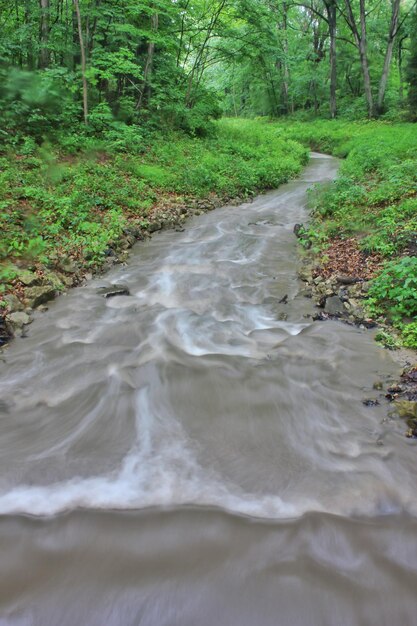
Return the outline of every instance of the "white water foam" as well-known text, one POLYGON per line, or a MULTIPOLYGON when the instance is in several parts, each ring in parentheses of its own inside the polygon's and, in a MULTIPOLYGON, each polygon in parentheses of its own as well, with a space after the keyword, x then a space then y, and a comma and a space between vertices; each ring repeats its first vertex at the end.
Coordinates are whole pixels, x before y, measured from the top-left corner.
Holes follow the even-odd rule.
MULTIPOLYGON (((290 497, 287 502, 275 494, 261 495, 245 492, 236 485, 228 483, 214 470, 205 469, 198 463, 195 450, 178 422, 169 416, 152 412, 147 388, 143 388, 138 392, 136 425, 137 439, 117 472, 108 475, 89 478, 77 477, 67 481, 45 486, 21 486, 0 494, 0 514, 25 514, 37 516, 51 516, 73 509, 109 509, 128 510, 152 507, 169 507, 191 505, 218 507, 239 514, 267 519, 285 519, 298 517, 309 511, 321 511, 339 514, 352 513, 368 514, 397 512, 403 507, 395 498, 386 502, 376 495, 372 498, 370 487, 366 496, 350 503, 347 493, 335 500, 331 510, 313 497, 290 497)), ((361 487, 366 492, 366 485, 361 487)))
MULTIPOLYGON (((26 514, 38 516, 50 516, 76 508, 93 509, 139 509, 158 506, 165 507, 191 504, 222 507, 243 514, 261 517, 296 517, 300 512, 300 506, 285 503, 277 496, 261 498, 255 495, 242 493, 233 486, 227 486, 222 478, 213 471, 208 472, 197 463, 189 441, 177 421, 153 415, 150 408, 148 390, 142 389, 138 392, 137 405, 137 439, 118 472, 105 476, 99 476, 85 479, 77 478, 47 486, 20 486, 0 495, 0 514, 26 514)), ((305 501, 304 507, 307 511, 314 503, 305 501)))

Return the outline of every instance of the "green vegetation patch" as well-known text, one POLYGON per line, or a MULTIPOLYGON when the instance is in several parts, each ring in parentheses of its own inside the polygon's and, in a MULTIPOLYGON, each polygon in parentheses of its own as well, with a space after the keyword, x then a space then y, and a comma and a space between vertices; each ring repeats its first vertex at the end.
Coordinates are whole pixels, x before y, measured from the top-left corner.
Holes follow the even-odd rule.
POLYGON ((361 250, 366 254, 377 253, 387 262, 370 286, 368 305, 370 313, 385 317, 401 331, 404 345, 417 348, 416 327, 417 301, 417 125, 404 123, 364 122, 351 123, 319 120, 311 123, 294 123, 285 128, 285 135, 315 149, 346 158, 341 164, 338 177, 333 183, 318 187, 311 192, 312 220, 306 232, 311 244, 323 251, 332 237, 346 238, 354 236, 358 241, 361 250))
POLYGON ((203 138, 192 138, 181 133, 157 134, 150 136, 139 152, 123 152, 113 148, 113 142, 97 144, 95 150, 91 144, 84 150, 68 150, 72 137, 64 137, 60 144, 55 146, 44 144, 38 147, 28 140, 18 152, 9 149, 0 155, 0 227, 2 234, 0 249, 3 289, 13 277, 12 264, 20 266, 39 263, 53 267, 61 257, 73 257, 84 267, 100 265, 109 247, 115 244, 131 221, 144 226, 149 224, 151 210, 171 195, 181 198, 204 198, 214 193, 225 199, 235 196, 246 196, 260 190, 273 188, 297 175, 308 156, 308 151, 298 143, 284 136, 281 129, 261 121, 225 120, 218 123, 216 134, 203 138))

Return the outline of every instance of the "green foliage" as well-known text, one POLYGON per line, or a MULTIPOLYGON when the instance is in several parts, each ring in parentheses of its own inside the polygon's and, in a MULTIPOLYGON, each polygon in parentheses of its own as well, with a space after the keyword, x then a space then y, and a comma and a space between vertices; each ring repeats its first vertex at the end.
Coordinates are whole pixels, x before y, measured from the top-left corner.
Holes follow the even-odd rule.
POLYGON ((412 322, 412 323, 404 325, 402 329, 402 337, 403 345, 408 348, 417 349, 417 322, 412 322))
MULTIPOLYGON (((60 149, 47 144, 38 147, 27 143, 30 149, 0 157, 0 227, 2 231, 0 262, 38 260, 53 265, 57 254, 73 255, 84 265, 94 265, 102 261, 109 246, 116 245, 129 220, 144 228, 149 224, 148 212, 157 202, 160 195, 176 193, 181 196, 205 197, 214 192, 226 199, 235 195, 245 195, 276 186, 297 174, 307 157, 307 151, 299 144, 283 137, 281 131, 262 121, 220 121, 213 136, 199 139, 176 133, 165 136, 147 133, 146 139, 141 137, 140 150, 126 154, 108 138, 108 125, 115 131, 107 106, 96 110, 97 131, 103 135, 101 140, 83 135, 85 150, 80 152, 80 136, 63 136, 60 149)), ((130 131, 135 126, 123 126, 130 131)))
POLYGON ((377 332, 375 336, 375 340, 382 345, 388 349, 393 350, 397 349, 401 347, 401 344, 395 336, 386 330, 382 329, 377 332))
POLYGON ((392 321, 397 323, 401 322, 404 318, 412 318, 417 316, 417 257, 404 257, 399 260, 391 261, 386 264, 383 270, 372 282, 369 291, 369 305, 371 310, 377 313, 386 313, 392 321))

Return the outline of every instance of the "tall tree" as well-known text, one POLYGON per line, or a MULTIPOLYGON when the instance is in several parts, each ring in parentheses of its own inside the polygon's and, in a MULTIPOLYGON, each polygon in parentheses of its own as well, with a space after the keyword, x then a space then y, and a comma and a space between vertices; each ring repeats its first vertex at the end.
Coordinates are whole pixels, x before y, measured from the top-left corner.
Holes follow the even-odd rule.
POLYGON ((378 114, 382 114, 383 110, 385 96, 387 83, 390 70, 393 52, 394 44, 398 31, 399 25, 400 0, 392 0, 392 7, 391 18, 385 55, 383 68, 380 80, 378 93, 377 108, 378 114))
POLYGON ((367 105, 368 117, 373 117, 374 113, 374 101, 372 92, 368 53, 367 27, 366 18, 365 0, 359 0, 359 23, 355 17, 352 0, 345 0, 345 11, 343 14, 354 38, 355 43, 358 49, 363 79, 364 89, 367 105))
POLYGON ((50 0, 40 0, 40 44, 39 67, 43 69, 47 68, 49 64, 49 31, 50 9, 50 0))
POLYGON ((78 33, 81 58, 82 87, 83 95, 83 103, 84 123, 88 125, 88 86, 86 72, 86 54, 84 38, 83 34, 81 14, 79 4, 79 0, 73 0, 77 21, 78 33))

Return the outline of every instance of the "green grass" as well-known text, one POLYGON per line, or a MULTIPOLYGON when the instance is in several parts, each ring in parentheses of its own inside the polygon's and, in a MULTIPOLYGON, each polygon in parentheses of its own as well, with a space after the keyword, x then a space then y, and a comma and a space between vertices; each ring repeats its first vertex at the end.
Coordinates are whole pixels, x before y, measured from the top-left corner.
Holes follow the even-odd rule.
POLYGON ((280 125, 286 137, 297 140, 313 149, 344 157, 336 182, 315 189, 311 194, 312 213, 313 217, 307 233, 317 250, 324 250, 327 242, 331 237, 356 237, 362 250, 366 253, 376 252, 386 259, 386 265, 374 281, 369 292, 369 308, 371 313, 383 315, 401 331, 404 344, 417 349, 417 330, 415 321, 417 314, 417 260, 415 256, 417 249, 417 125, 404 123, 323 121, 319 120, 311 123, 294 123, 284 127, 280 125))
POLYGON ((205 198, 214 193, 221 197, 244 196, 275 187, 296 175, 307 160, 307 150, 298 143, 283 136, 281 130, 261 121, 223 120, 217 126, 217 134, 200 140, 176 133, 166 136, 154 135, 141 144, 141 151, 121 152, 119 143, 114 150, 114 141, 105 144, 89 142, 82 151, 73 148, 79 144, 77 137, 62 137, 58 146, 38 146, 32 141, 23 142, 20 153, 15 151, 0 152, 0 279, 4 292, 13 278, 16 267, 39 263, 52 268, 62 256, 72 257, 86 267, 100 265, 108 247, 115 244, 130 221, 146 226, 151 208, 170 195, 180 198, 205 198))

